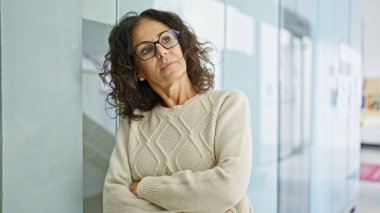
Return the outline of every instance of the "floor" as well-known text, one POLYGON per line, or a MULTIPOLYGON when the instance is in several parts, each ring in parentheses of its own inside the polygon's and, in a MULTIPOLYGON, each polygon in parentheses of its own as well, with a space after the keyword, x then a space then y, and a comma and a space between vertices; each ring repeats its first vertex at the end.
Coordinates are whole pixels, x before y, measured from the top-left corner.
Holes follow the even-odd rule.
MULTIPOLYGON (((305 152, 292 153, 281 160, 280 167, 280 182, 279 186, 280 190, 280 199, 279 212, 288 213, 304 213, 309 212, 310 205, 309 201, 310 185, 309 157, 310 153, 303 151, 305 152)), ((336 213, 341 212, 347 213, 351 212, 360 213, 380 213, 380 182, 376 182, 360 181, 360 188, 359 199, 352 203, 345 209, 342 211, 331 211, 331 213, 336 213), (355 203, 355 209, 353 212, 352 208, 355 203)), ((360 153, 361 162, 370 163, 380 165, 380 146, 362 146, 360 153)), ((341 158, 338 155, 337 158, 341 158)))
MULTIPOLYGON (((360 194, 358 210, 359 213, 380 213, 380 182, 371 182, 361 181, 360 184, 360 194)), ((380 165, 380 146, 362 146, 361 151, 361 162, 372 163, 380 165)))

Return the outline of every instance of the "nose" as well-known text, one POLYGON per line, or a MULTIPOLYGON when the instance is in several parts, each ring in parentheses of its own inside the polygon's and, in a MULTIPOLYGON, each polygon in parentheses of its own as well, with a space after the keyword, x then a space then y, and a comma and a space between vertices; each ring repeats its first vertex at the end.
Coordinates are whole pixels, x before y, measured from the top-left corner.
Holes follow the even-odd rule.
POLYGON ((156 51, 156 57, 160 57, 158 58, 162 57, 167 54, 167 49, 162 46, 162 45, 158 43, 155 45, 156 51))

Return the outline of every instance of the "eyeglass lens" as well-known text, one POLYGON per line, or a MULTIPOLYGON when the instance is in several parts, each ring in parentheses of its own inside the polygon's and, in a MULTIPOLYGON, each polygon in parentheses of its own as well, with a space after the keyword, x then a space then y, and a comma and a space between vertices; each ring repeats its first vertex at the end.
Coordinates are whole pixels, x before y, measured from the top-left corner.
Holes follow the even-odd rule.
POLYGON ((178 43, 177 34, 174 30, 170 29, 160 34, 160 35, 157 42, 150 42, 146 41, 136 46, 135 51, 136 55, 143 60, 147 60, 154 56, 156 51, 155 45, 158 43, 165 48, 168 49, 173 47, 178 43))

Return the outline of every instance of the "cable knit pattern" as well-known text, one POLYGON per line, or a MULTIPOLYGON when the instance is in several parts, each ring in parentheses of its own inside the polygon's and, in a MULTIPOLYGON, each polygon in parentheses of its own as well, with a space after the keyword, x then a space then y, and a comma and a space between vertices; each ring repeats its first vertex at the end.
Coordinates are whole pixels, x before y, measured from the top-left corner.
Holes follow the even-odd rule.
POLYGON ((157 106, 150 111, 143 113, 144 118, 139 121, 128 122, 124 119, 118 128, 115 147, 111 156, 109 169, 106 178, 104 188, 104 213, 138 212, 180 212, 223 213, 228 209, 232 209, 232 212, 246 213, 253 212, 249 201, 245 193, 247 189, 251 172, 251 134, 249 106, 247 97, 241 92, 237 90, 226 90, 222 91, 212 90, 193 97, 182 105, 169 108, 157 106), (141 180, 137 190, 138 198, 129 191, 130 182, 141 180))

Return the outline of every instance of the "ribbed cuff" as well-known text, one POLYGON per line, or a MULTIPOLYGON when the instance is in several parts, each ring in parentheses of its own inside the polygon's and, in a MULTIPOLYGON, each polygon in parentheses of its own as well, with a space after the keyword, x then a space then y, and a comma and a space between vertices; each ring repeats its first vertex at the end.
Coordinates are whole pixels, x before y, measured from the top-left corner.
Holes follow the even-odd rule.
POLYGON ((155 181, 155 177, 146 177, 142 179, 138 185, 137 190, 137 194, 139 198, 142 198, 151 202, 158 205, 159 203, 159 195, 160 183, 157 181, 155 181))

